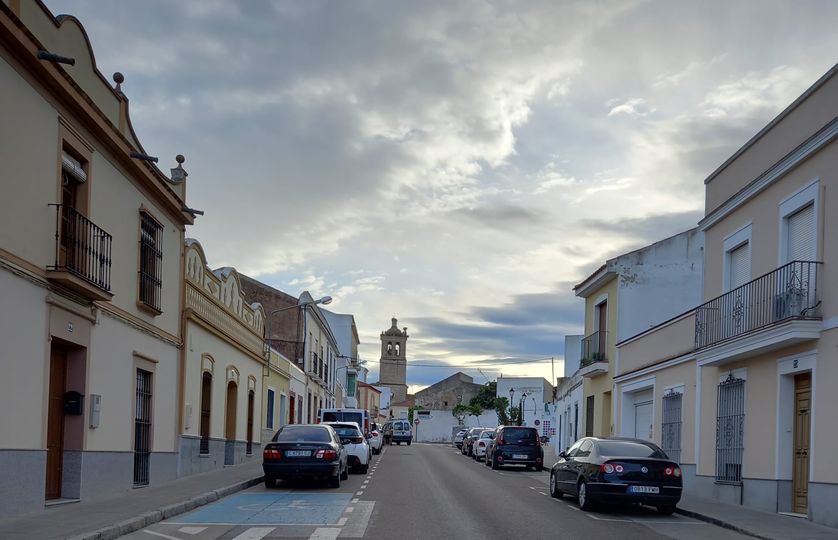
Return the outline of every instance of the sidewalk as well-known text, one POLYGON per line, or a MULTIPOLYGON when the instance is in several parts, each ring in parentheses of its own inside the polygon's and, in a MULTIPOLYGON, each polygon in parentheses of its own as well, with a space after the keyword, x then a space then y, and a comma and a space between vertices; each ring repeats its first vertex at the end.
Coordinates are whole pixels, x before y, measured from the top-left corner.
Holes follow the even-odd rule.
POLYGON ((254 462, 211 472, 185 477, 163 485, 134 489, 124 494, 108 499, 66 504, 20 518, 0 521, 0 537, 4 540, 46 540, 70 538, 77 540, 107 540, 135 531, 172 516, 185 512, 261 482, 262 472, 260 460, 254 462))
POLYGON ((766 540, 822 540, 838 538, 838 529, 813 523, 807 519, 760 511, 741 506, 728 504, 695 496, 683 495, 676 512, 754 537, 766 540))

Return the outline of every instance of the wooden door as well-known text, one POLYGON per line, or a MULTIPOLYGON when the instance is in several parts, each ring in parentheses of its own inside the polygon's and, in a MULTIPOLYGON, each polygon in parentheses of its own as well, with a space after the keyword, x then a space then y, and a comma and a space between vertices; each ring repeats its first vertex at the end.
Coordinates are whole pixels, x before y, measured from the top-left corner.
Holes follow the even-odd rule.
POLYGON ((793 485, 793 511, 805 514, 808 509, 809 455, 810 429, 811 387, 811 377, 809 373, 795 376, 795 413, 794 436, 793 485))
POLYGON ((201 406, 200 429, 200 454, 209 454, 209 447, 211 411, 212 375, 208 372, 204 372, 202 376, 201 406))
POLYGON ((605 355, 607 328, 607 301, 597 305, 598 315, 598 325, 597 330, 598 334, 597 341, 597 352, 605 355))
POLYGON ((236 436, 237 393, 237 386, 235 382, 229 381, 227 389, 226 411, 225 424, 225 438, 229 441, 235 440, 236 436))
POLYGON ((45 499, 56 499, 61 497, 61 491, 63 464, 64 414, 63 402, 66 385, 66 351, 53 345, 51 350, 49 384, 48 403, 47 436, 47 453, 45 495, 45 499))
POLYGON ((246 435, 247 439, 246 454, 252 454, 253 433, 254 415, 254 391, 250 390, 248 393, 247 425, 247 433, 246 435))
POLYGON ((295 409, 296 397, 292 395, 289 401, 289 412, 288 423, 290 424, 294 424, 295 422, 295 409))

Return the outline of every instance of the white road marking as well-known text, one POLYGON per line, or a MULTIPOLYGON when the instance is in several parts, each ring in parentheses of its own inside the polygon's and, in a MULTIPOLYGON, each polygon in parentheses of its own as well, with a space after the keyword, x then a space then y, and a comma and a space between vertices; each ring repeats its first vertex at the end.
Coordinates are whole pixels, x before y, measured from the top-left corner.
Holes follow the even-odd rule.
POLYGON ((687 520, 679 521, 670 521, 648 520, 632 519, 633 522, 638 523, 668 524, 676 524, 699 525, 708 525, 708 523, 699 521, 691 521, 687 520))
POLYGON ((354 507, 348 507, 345 509, 345 513, 352 513, 354 511, 354 507))
POLYGON ((356 495, 359 496, 363 495, 363 490, 356 492, 356 495))
POLYGON ((620 519, 600 518, 591 514, 587 513, 585 515, 590 518, 598 521, 619 522, 628 522, 628 523, 632 522, 632 520, 620 519))
POLYGON ((321 527, 316 529, 309 538, 309 540, 335 540, 341 532, 341 528, 325 528, 321 527))
POLYGON ((341 527, 345 525, 347 521, 347 519, 346 517, 342 517, 338 520, 337 525, 341 527))
POLYGON ((233 540, 260 540, 275 530, 275 527, 252 527, 247 530, 233 538, 233 540))
POLYGON ((199 527, 192 527, 186 526, 188 527, 183 527, 178 530, 179 532, 191 535, 195 535, 200 533, 209 528, 205 526, 199 527))
POLYGON ((358 498, 354 498, 350 501, 353 503, 358 503, 359 501, 359 499, 358 498))
POLYGON ((167 539, 168 540, 180 540, 180 539, 150 530, 145 529, 142 531, 148 534, 167 539))

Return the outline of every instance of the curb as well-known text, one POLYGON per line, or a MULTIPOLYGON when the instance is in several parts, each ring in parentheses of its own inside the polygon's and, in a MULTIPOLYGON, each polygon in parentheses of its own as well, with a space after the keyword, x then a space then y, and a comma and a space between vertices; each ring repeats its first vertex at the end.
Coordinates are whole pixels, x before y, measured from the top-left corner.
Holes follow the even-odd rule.
POLYGON ((124 535, 140 530, 150 525, 189 511, 250 487, 262 482, 264 476, 260 476, 201 494, 184 501, 162 507, 100 529, 74 536, 69 540, 112 540, 124 535))
POLYGON ((745 535, 762 540, 775 540, 774 538, 761 535, 735 525, 717 518, 689 510, 679 507, 677 507, 675 511, 676 513, 702 521, 745 535))

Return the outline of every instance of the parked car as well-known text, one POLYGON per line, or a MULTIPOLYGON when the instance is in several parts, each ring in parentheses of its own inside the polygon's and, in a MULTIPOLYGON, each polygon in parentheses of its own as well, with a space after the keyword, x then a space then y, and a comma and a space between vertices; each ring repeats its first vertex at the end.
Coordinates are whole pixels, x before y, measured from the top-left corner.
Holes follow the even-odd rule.
POLYGON ((392 422, 393 428, 392 441, 398 445, 405 441, 407 445, 410 445, 412 441, 412 434, 411 425, 408 420, 395 420, 392 422))
POLYGON ((393 422, 389 421, 383 424, 382 429, 383 445, 392 445, 393 426, 393 422))
POLYGON ((453 442, 454 446, 461 450, 463 442, 464 437, 468 430, 464 429, 459 431, 454 435, 453 442))
POLYGON ((480 432, 478 437, 472 445, 472 456, 475 461, 479 461, 485 458, 487 450, 495 436, 495 429, 485 429, 480 432))
POLYGON ((327 425, 292 424, 281 428, 263 450, 263 461, 264 483, 267 488, 274 488, 277 479, 284 479, 306 477, 324 477, 328 479, 330 487, 340 488, 340 481, 348 479, 348 453, 334 429, 327 425))
POLYGON ((368 440, 373 454, 380 454, 383 446, 383 435, 381 430, 381 426, 376 423, 372 423, 369 438, 368 440))
POLYGON ((559 461, 552 467, 550 475, 550 492, 553 497, 559 498, 564 494, 576 496, 581 509, 589 511, 597 502, 633 502, 655 506, 660 514, 670 515, 674 512, 682 494, 682 475, 680 467, 674 462, 657 446, 650 442, 636 439, 587 437, 579 440, 568 451, 559 453, 559 461))
POLYGON ((365 474, 367 473, 372 453, 370 445, 357 423, 353 422, 324 422, 323 424, 332 427, 339 437, 348 454, 348 466, 365 474))
POLYGON ((462 447, 461 452, 463 455, 472 456, 472 445, 475 440, 479 437, 480 432, 487 428, 479 427, 475 427, 469 429, 464 438, 462 447))
POLYGON ((531 468, 537 471, 543 471, 543 449, 538 431, 535 427, 515 426, 500 426, 486 456, 487 464, 494 469, 507 465, 523 465, 527 468, 531 468))

